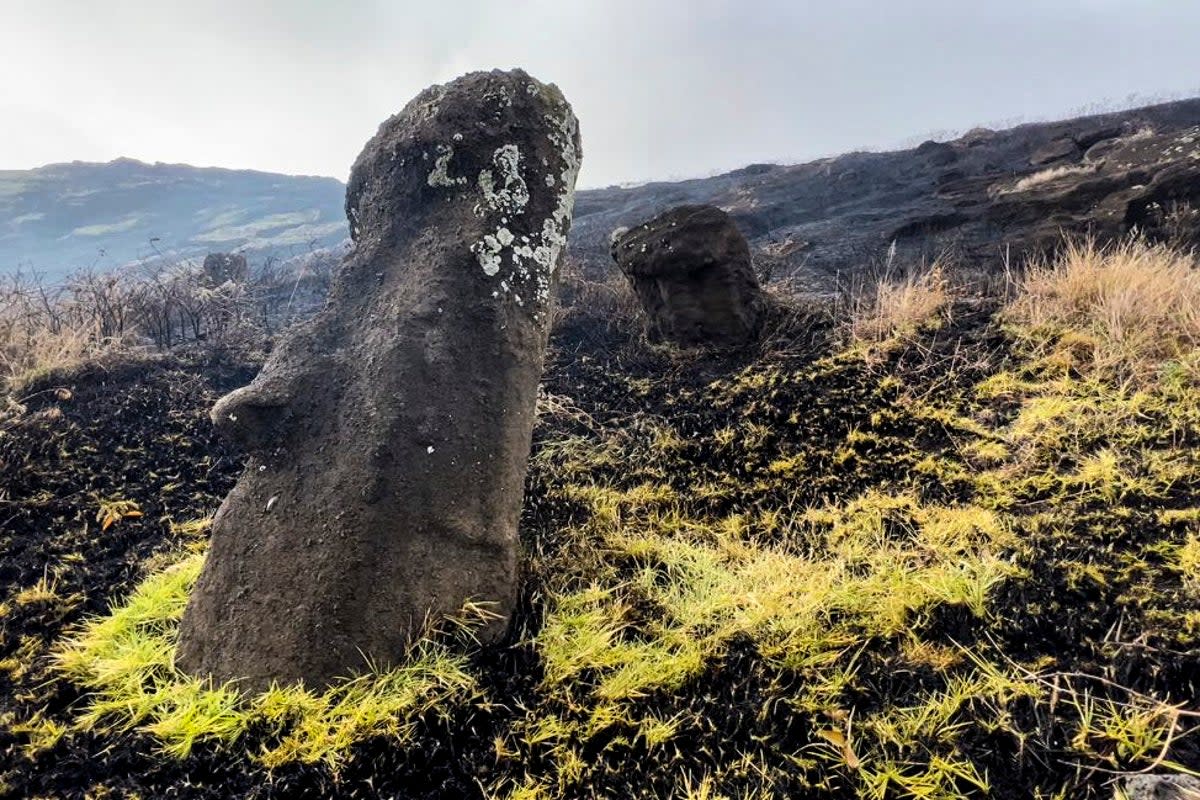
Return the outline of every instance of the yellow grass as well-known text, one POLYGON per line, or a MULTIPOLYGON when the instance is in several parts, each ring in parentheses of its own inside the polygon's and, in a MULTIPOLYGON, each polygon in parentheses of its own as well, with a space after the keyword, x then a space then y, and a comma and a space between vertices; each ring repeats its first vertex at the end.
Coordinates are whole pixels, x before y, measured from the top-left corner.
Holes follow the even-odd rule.
POLYGON ((103 351, 115 346, 117 342, 101 339, 95 324, 85 324, 75 327, 64 325, 57 328, 5 315, 0 311, 0 390, 6 385, 11 391, 15 391, 37 377, 54 371, 76 367, 103 351))
POLYGON ((952 296, 940 265, 936 264, 932 268, 897 280, 881 282, 874 290, 852 307, 849 322, 849 338, 852 345, 873 349, 891 340, 908 338, 927 327, 937 327, 943 314, 949 308, 952 296))
POLYGON ((390 669, 372 670, 321 692, 299 686, 275 686, 259 695, 246 695, 233 684, 216 685, 178 671, 173 664, 178 623, 205 555, 192 553, 173 566, 148 577, 130 598, 105 616, 91 620, 55 650, 57 669, 92 692, 87 710, 74 725, 83 730, 142 730, 155 736, 169 756, 186 757, 200 741, 233 744, 255 725, 276 731, 275 743, 255 755, 267 769, 291 762, 322 763, 335 770, 347 761, 352 744, 373 736, 389 736, 401 744, 415 734, 417 717, 432 707, 448 708, 473 696, 475 681, 466 671, 466 656, 428 639, 415 644, 406 663, 390 669))
MULTIPOLYGON (((1017 663, 985 642, 963 643, 936 622, 947 613, 983 632, 1004 629, 1008 601, 1039 568, 1051 568, 1073 587, 1105 587, 1123 579, 1161 614, 1175 614, 1171 596, 1200 590, 1200 510, 1163 509, 1164 530, 1124 553, 1131 567, 1075 554, 1081 513, 1103 522, 1090 537, 1124 532, 1127 512, 1200 480, 1183 432, 1200 425, 1200 286, 1192 259, 1169 249, 1131 243, 1107 249, 1075 244, 1058 261, 1032 267, 1001 314, 1013 345, 1003 369, 951 393, 879 401, 870 419, 829 444, 776 443, 780 423, 751 412, 784 410, 774 393, 833 374, 872 382, 892 397, 907 376, 876 374, 839 355, 796 372, 760 364, 710 385, 702 396, 745 413, 704 429, 642 416, 607 428, 560 395, 541 398, 542 416, 565 416, 586 431, 544 440, 532 462, 551 499, 575 509, 572 517, 531 545, 528 555, 542 617, 525 642, 539 657, 537 693, 494 733, 496 770, 487 795, 522 799, 581 796, 610 761, 645 752, 665 759, 704 718, 662 699, 692 696, 731 653, 751 644, 763 684, 763 715, 785 709, 812 727, 802 748, 782 752, 772 744, 714 754, 712 770, 679 773, 677 795, 718 798, 732 786, 764 786, 802 773, 815 787, 877 798, 990 796, 1000 789, 969 748, 980 732, 1036 749, 1055 727, 1061 756, 1104 769, 1178 768, 1167 761, 1179 717, 1167 698, 1099 690, 1104 684, 1070 673, 1071 659, 1017 663), (884 442, 912 446, 890 480, 851 488, 814 503, 789 490, 884 442), (935 673, 911 694, 861 702, 880 674, 882 657, 888 674, 935 673), (934 423, 955 441, 943 451, 926 452, 888 421, 890 413, 909 423, 934 423), (737 465, 714 474, 695 462, 696 445, 737 465), (929 482, 961 487, 944 497, 921 490, 929 482), (1000 399, 1009 413, 986 413, 1000 399)), ((472 701, 481 707, 510 699, 486 695, 463 654, 429 642, 393 673, 372 674, 323 695, 283 687, 252 698, 181 675, 171 666, 175 629, 202 555, 150 577, 127 603, 89 625, 58 651, 60 668, 93 694, 79 726, 147 730, 173 755, 186 755, 198 741, 237 741, 253 722, 276 731, 256 758, 267 767, 298 761, 341 766, 355 740, 387 734, 401 747, 416 741, 418 716, 472 701)), ((879 287, 848 323, 856 351, 883 351, 945 320, 953 297, 939 269, 879 287)), ((205 523, 173 526, 180 538, 199 538, 205 523)), ((42 743, 53 741, 58 729, 36 729, 42 743)), ((1177 613, 1171 623, 1182 632, 1190 618, 1177 613)))
POLYGON ((1111 375, 1114 371, 1128 377, 1142 376, 1171 362, 1193 371, 1196 367, 1195 352, 1200 341, 1200 273, 1194 255, 1134 240, 1103 248, 1092 242, 1072 243, 1056 261, 1044 261, 1033 264, 1019 284, 1018 291, 1004 316, 1027 341, 1048 343, 1052 347, 1069 349, 1077 360, 1111 375))

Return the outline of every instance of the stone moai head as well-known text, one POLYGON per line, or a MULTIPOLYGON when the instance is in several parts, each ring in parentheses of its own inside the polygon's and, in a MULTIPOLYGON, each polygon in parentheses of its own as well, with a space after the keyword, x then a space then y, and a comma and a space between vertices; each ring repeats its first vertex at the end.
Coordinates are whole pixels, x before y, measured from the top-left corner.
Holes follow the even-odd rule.
POLYGON ((580 150, 576 119, 558 89, 517 70, 474 74, 425 90, 381 127, 354 164, 345 201, 355 247, 337 270, 326 309, 284 336, 253 383, 222 398, 211 411, 215 424, 251 454, 247 470, 214 518, 212 548, 182 622, 178 664, 186 670, 254 688, 301 679, 318 686, 370 663, 394 663, 427 621, 457 613, 467 600, 487 605, 497 617, 479 636, 491 641, 505 632, 517 593, 517 527, 549 321, 550 295, 569 229, 580 150))
POLYGON ((610 242, 612 257, 631 285, 645 312, 647 334, 653 340, 668 340, 681 345, 737 345, 753 339, 758 333, 767 303, 754 272, 748 243, 729 215, 717 207, 705 205, 677 206, 635 227, 614 230, 610 242))

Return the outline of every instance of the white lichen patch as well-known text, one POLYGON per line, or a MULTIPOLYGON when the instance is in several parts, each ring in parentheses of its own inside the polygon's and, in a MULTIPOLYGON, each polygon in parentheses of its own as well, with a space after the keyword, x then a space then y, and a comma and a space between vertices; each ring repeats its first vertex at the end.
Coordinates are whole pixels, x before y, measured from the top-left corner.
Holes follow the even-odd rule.
POLYGON ((502 264, 501 255, 502 248, 494 235, 486 235, 483 240, 471 246, 471 251, 475 253, 484 273, 489 276, 493 276, 499 273, 502 264))
POLYGON ((446 145, 438 145, 439 154, 435 161, 434 169, 429 174, 427 178, 428 185, 432 187, 453 187, 467 184, 466 177, 451 177, 448 172, 449 163, 453 155, 453 147, 446 145))
POLYGON ((557 268, 558 258, 567 241, 566 233, 573 209, 575 194, 575 183, 580 164, 576 142, 578 126, 577 120, 568 108, 564 108, 561 117, 546 116, 553 128, 548 138, 559 148, 564 166, 558 181, 562 187, 553 216, 543 223, 542 243, 550 248, 544 260, 540 261, 551 273, 557 268))
POLYGON ((497 149, 493 155, 493 163, 497 169, 499 182, 491 170, 484 170, 479 174, 478 182, 486 206, 492 210, 510 214, 521 214, 530 199, 528 187, 520 173, 521 154, 516 144, 507 144, 497 149))
POLYGON ((484 101, 492 101, 502 108, 512 107, 512 97, 505 89, 498 89, 484 95, 484 101))
MULTIPOLYGON (((579 156, 576 145, 577 120, 564 103, 559 114, 548 114, 543 118, 551 126, 546 136, 558 151, 563 165, 558 175, 549 169, 542 178, 546 187, 559 187, 554 210, 537 224, 518 226, 533 232, 516 237, 508 227, 509 218, 523 217, 530 199, 529 188, 521 174, 522 159, 518 145, 510 144, 498 148, 493 155, 494 170, 485 170, 479 174, 478 184, 483 198, 474 210, 481 216, 501 214, 500 222, 494 231, 485 235, 471 248, 486 275, 495 276, 501 272, 507 255, 512 270, 498 282, 500 289, 492 296, 510 295, 517 305, 524 306, 529 296, 528 291, 523 299, 516 287, 528 287, 533 290, 534 316, 539 319, 548 300, 551 281, 567 239, 566 234, 574 202, 574 186, 579 167, 579 156)), ((541 163, 548 167, 549 161, 543 158, 541 163)))

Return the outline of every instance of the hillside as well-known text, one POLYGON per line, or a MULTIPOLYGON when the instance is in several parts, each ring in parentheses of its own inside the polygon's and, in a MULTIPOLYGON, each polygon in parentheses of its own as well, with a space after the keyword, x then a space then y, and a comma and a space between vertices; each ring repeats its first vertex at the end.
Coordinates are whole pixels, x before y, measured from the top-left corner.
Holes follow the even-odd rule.
POLYGON ((252 257, 273 254, 284 257, 307 252, 311 244, 328 247, 345 239, 344 186, 333 178, 283 176, 260 172, 143 163, 123 158, 106 164, 72 163, 50 165, 29 171, 0 171, 0 274, 22 267, 57 276, 91 264, 106 269, 157 255, 154 249, 169 257, 193 257, 216 251, 246 250, 252 257))
MULTIPOLYGON (((977 129, 951 142, 928 142, 907 151, 853 153, 794 166, 759 164, 710 178, 578 191, 571 248, 595 276, 609 269, 608 238, 614 228, 636 224, 673 205, 710 202, 730 212, 750 241, 763 270, 796 276, 815 290, 828 290, 840 275, 853 274, 885 260, 893 241, 902 260, 928 260, 947 253, 961 266, 993 268, 1005 257, 1018 258, 1059 241, 1063 232, 1119 236, 1135 228, 1168 238, 1197 227, 1178 210, 1200 204, 1200 98, 1057 122, 1028 124, 1004 131, 977 129)), ((25 172, 0 172, 0 273, 25 264, 56 275, 97 262, 103 266, 118 265, 153 254, 149 239, 163 252, 187 257, 222 250, 247 249, 253 256, 288 256, 344 240, 343 185, 336 180, 120 161, 105 164, 59 164, 25 172)))
POLYGON ((794 274, 816 289, 828 289, 839 275, 853 274, 884 260, 893 241, 901 261, 930 260, 946 253, 955 265, 994 270, 1005 256, 1016 260, 1060 242, 1063 233, 1094 233, 1103 238, 1117 237, 1135 228, 1170 237, 1172 226, 1196 231, 1196 217, 1178 221, 1170 215, 1189 203, 1200 208, 1200 98, 1057 122, 1027 124, 1001 132, 978 128, 951 142, 928 142, 908 151, 851 153, 796 166, 760 164, 715 177, 675 183, 655 183, 628 189, 610 188, 579 193, 572 237, 573 252, 591 264, 607 261, 608 235, 616 227, 636 224, 667 207, 685 203, 711 203, 729 212, 757 251, 756 257, 777 274, 794 274))
MULTIPOLYGON (((259 372, 268 353, 295 355, 302 381, 243 394, 216 417, 268 435, 328 422, 348 436, 303 450, 319 473, 365 457, 365 480, 343 476, 310 516, 295 513, 285 491, 245 495, 280 524, 279 556, 306 589, 394 588, 404 580, 365 578, 367 570, 323 571, 312 544, 323 537, 338 551, 365 531, 353 504, 380 505, 371 483, 424 510, 421 522, 388 522, 371 535, 403 543, 448 521, 474 537, 480 525, 462 522, 470 470, 434 472, 425 458, 451 451, 442 438, 418 440, 412 458, 363 419, 426 435, 381 402, 423 392, 450 437, 514 413, 507 401, 481 402, 474 422, 426 374, 445 368, 471 387, 502 379, 449 354, 443 340, 488 330, 435 295, 465 274, 483 294, 446 292, 477 310, 493 290, 453 235, 479 220, 473 197, 459 193, 455 213, 425 205, 426 172, 404 172, 405 205, 387 193, 359 219, 380 223, 334 277, 334 306, 389 277, 376 264, 419 279, 337 321, 349 337, 384 345, 378 353, 280 333, 329 292, 331 262, 231 278, 237 258, 82 276, 52 293, 18 285, 0 308, 0 800, 194 798, 783 800, 1186 800, 1200 785, 1200 267, 1200 100, 1101 117, 987 132, 891 154, 853 154, 797 167, 758 166, 699 181, 585 191, 554 302, 540 319, 550 334, 543 372, 527 374, 533 427, 519 507, 520 567, 511 624, 497 641, 478 635, 496 617, 472 599, 379 659, 309 684, 226 682, 182 669, 181 618, 207 559, 221 558, 217 509, 243 474, 282 471, 283 440, 268 438, 269 460, 217 435, 210 413, 215 401, 259 372), (608 258, 610 230, 682 201, 714 201, 730 209, 757 251, 737 267, 798 279, 767 281, 753 338, 733 345, 684 346, 650 338, 640 300, 608 258), (412 237, 424 249, 391 250, 390 224, 416 216, 434 223, 412 237), (333 412, 310 396, 346 380, 354 385, 333 412), (399 391, 361 382, 377 371, 398 379, 399 391), (443 507, 430 503, 422 482, 452 496, 443 507), (464 257, 434 269, 436 251, 464 257)), ((319 626, 298 642, 301 653, 328 652, 339 607, 308 604, 319 626)), ((265 643, 293 608, 254 615, 248 640, 265 643)), ((370 627, 400 608, 391 595, 354 619, 370 627)), ((458 558, 440 538, 429 546, 433 571, 458 558)), ((240 215, 229 230, 242 233, 286 231, 240 215)), ((397 151, 379 146, 369 164, 390 172, 397 151)), ((470 342, 471 353, 491 365, 492 341, 470 342)), ((475 150, 486 165, 497 152, 494 141, 475 150)), ((223 597, 248 591, 241 577, 223 597)))

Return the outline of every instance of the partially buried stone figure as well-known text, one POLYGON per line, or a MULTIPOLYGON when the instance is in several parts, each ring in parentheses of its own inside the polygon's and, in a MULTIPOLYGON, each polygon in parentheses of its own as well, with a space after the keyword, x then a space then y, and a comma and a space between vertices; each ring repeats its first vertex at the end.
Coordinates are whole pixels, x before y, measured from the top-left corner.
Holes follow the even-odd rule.
POLYGON ((230 281, 237 283, 244 282, 248 275, 247 259, 244 254, 230 253, 210 253, 204 259, 202 268, 205 279, 211 286, 219 286, 230 281))
POLYGON ((738 344, 753 338, 758 332, 766 303, 753 270, 748 244, 730 217, 722 209, 705 205, 678 206, 632 229, 614 231, 611 255, 630 282, 647 316, 647 331, 651 339, 666 339, 681 344, 738 344))
POLYGON ((559 91, 518 71, 475 73, 426 90, 380 127, 353 167, 345 201, 355 247, 340 265, 326 310, 281 341, 253 383, 222 398, 211 411, 216 426, 244 444, 252 456, 247 470, 215 516, 209 556, 182 620, 177 664, 186 671, 254 689, 299 680, 318 687, 372 663, 395 663, 426 620, 457 613, 466 601, 488 604, 499 617, 480 633, 485 641, 503 635, 515 600, 518 574, 517 526, 549 320, 550 293, 569 229, 580 153, 576 119, 559 91))

